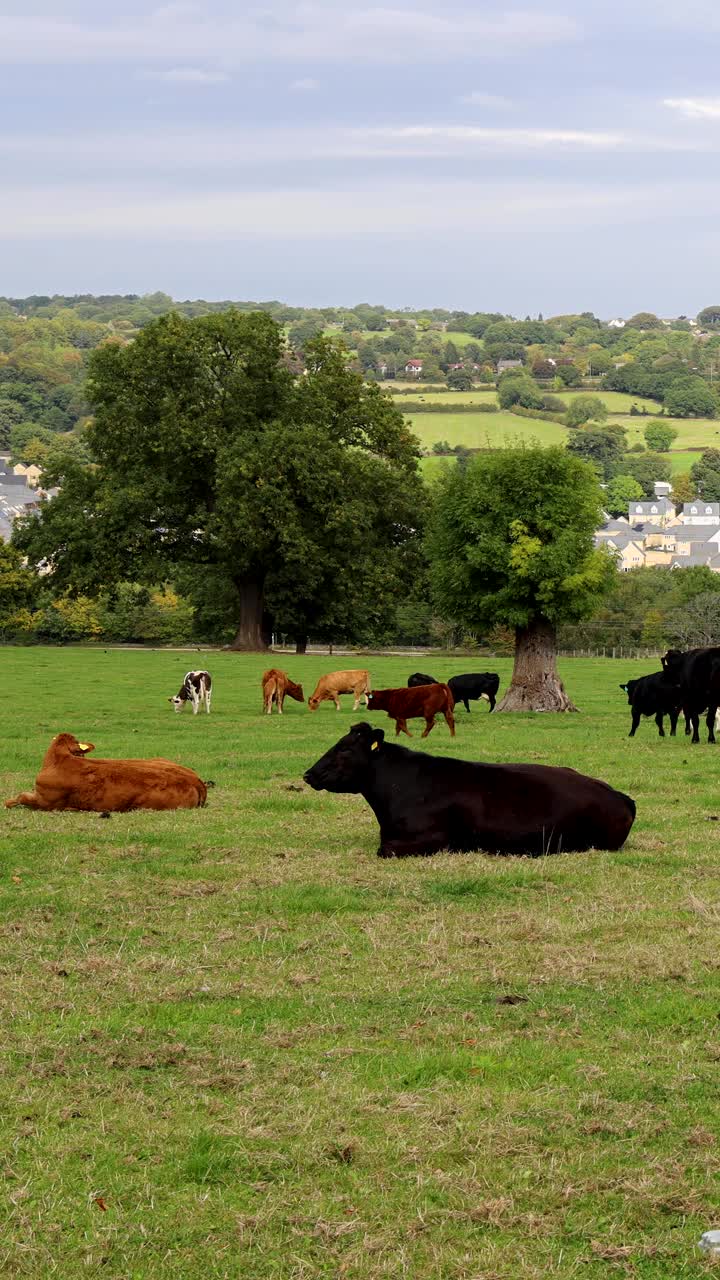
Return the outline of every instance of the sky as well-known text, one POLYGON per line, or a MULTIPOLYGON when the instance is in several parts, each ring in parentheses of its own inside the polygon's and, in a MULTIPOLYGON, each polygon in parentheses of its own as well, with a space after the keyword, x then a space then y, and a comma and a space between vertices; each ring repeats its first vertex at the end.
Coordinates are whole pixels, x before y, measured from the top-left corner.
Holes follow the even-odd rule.
POLYGON ((720 297, 720 2, 710 0, 435 0, 173 0, 161 5, 134 0, 115 6, 88 0, 0 0, 0 294, 164 291, 178 298, 281 300, 306 307, 364 302, 498 311, 521 316, 591 310, 606 319, 646 308, 664 316, 692 315, 720 297))

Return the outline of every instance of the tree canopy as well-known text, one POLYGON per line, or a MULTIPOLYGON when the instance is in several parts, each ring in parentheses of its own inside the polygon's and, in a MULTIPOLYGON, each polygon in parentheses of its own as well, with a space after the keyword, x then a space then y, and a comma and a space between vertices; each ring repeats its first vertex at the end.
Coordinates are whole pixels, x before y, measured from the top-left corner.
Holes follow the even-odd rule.
POLYGON ((88 392, 96 417, 88 433, 96 467, 63 458, 60 495, 42 506, 41 515, 16 524, 16 543, 35 562, 48 561, 58 588, 93 592, 127 578, 152 584, 176 576, 191 596, 206 603, 209 590, 237 625, 236 647, 262 648, 273 623, 303 641, 308 634, 355 638, 393 612, 400 584, 412 573, 423 507, 415 441, 391 400, 348 369, 344 350, 324 338, 307 344, 307 374, 297 378, 288 366, 279 329, 267 314, 228 312, 190 319, 172 313, 147 325, 131 345, 104 344, 91 356, 88 392))
POLYGON ((442 613, 482 632, 498 624, 516 629, 515 669, 511 687, 500 707, 504 710, 566 710, 572 708, 555 671, 555 635, 558 624, 586 617, 615 577, 615 567, 605 549, 593 549, 593 535, 602 520, 602 494, 592 467, 559 446, 550 448, 515 446, 474 458, 464 469, 447 473, 440 482, 428 541, 432 590, 442 613))

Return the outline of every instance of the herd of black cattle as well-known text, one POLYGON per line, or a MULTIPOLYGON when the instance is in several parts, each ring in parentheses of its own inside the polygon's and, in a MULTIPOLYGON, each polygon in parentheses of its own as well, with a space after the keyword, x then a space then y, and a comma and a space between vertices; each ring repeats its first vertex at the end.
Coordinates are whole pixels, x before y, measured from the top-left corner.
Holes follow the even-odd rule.
POLYGON ((705 712, 709 743, 715 743, 715 721, 720 699, 720 647, 706 647, 682 651, 670 648, 661 660, 663 670, 637 679, 630 680, 620 686, 627 694, 632 713, 632 722, 629 736, 634 736, 642 716, 654 716, 660 736, 665 736, 663 722, 665 716, 670 717, 670 735, 675 737, 678 718, 682 711, 685 719, 685 732, 688 736, 692 729, 692 743, 699 743, 699 719, 705 712))

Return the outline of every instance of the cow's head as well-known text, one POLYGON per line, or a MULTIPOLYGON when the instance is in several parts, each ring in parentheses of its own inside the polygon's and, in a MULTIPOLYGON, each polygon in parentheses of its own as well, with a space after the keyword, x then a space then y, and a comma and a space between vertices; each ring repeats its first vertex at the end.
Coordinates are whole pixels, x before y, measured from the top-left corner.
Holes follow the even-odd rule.
POLYGON ((682 651, 675 649, 669 649, 665 655, 661 659, 662 666, 666 673, 675 673, 680 665, 683 657, 682 651))
POLYGON ((315 711, 319 705, 320 699, 314 695, 311 695, 308 699, 308 707, 310 711, 315 711))
POLYGON ((297 684, 289 680, 286 682, 286 694, 292 698, 300 702, 304 702, 304 696, 302 686, 301 684, 297 684))
POLYGON ((627 694, 628 704, 632 705, 632 699, 634 690, 638 680, 633 679, 619 685, 619 687, 627 694))
POLYGON ((172 704, 175 711, 177 713, 181 712, 189 698, 189 696, 184 687, 177 693, 179 694, 167 699, 172 704))
POLYGON ((75 736, 69 733, 61 733, 54 738, 51 745, 54 753, 66 756, 70 755, 78 757, 82 757, 94 750, 94 743, 79 742, 75 736))
POLYGON ((368 771, 373 761, 373 754, 378 752, 384 739, 384 731, 373 729, 366 721, 357 724, 312 766, 304 775, 304 780, 314 789, 345 793, 357 793, 361 791, 368 775, 368 771))

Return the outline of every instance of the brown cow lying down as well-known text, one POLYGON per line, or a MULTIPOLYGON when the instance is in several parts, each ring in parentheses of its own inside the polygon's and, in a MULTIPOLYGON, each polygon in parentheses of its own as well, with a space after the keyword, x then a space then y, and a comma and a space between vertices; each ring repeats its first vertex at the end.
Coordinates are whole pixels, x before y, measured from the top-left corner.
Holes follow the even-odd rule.
POLYGON ((412 737, 407 728, 407 718, 425 718, 425 728, 421 736, 425 739, 434 726, 436 714, 442 714, 450 730, 451 736, 455 736, 455 724, 453 712, 454 702, 452 692, 445 683, 435 683, 425 686, 380 690, 370 693, 367 709, 370 711, 385 710, 396 723, 396 737, 401 731, 412 737))
POLYGON ((293 682, 285 672, 275 667, 264 672, 262 679, 263 711, 270 715, 274 701, 277 705, 279 715, 283 713, 283 703, 286 695, 300 702, 304 702, 304 696, 302 686, 293 682))
POLYGON ((95 747, 90 743, 81 743, 70 733, 61 733, 52 740, 36 780, 34 791, 22 793, 4 803, 6 808, 22 806, 43 810, 76 810, 106 812, 124 812, 136 809, 153 809, 158 810, 201 807, 206 804, 207 786, 191 769, 162 759, 84 759, 95 747))

